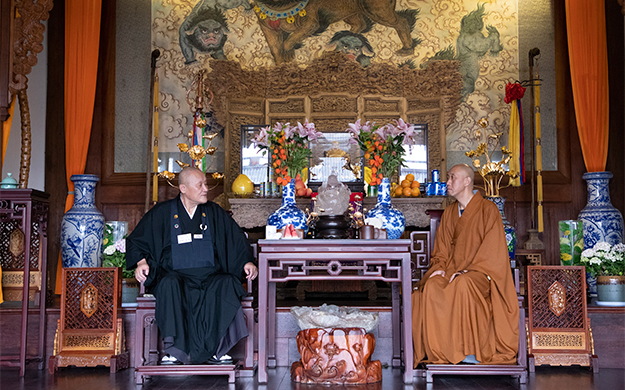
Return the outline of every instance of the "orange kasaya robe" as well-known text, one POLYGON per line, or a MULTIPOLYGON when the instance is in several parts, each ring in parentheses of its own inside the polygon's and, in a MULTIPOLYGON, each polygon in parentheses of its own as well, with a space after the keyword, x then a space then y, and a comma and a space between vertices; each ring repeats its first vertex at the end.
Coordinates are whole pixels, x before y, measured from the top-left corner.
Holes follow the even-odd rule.
POLYGON ((491 364, 513 364, 516 360, 519 332, 519 308, 513 281, 502 219, 495 204, 485 199, 479 193, 474 195, 460 217, 457 201, 444 210, 435 239, 430 268, 412 294, 414 359, 415 367, 422 361, 438 364, 459 363, 468 355, 474 355, 479 362, 491 364), (470 271, 457 277, 449 284, 449 278, 456 272, 462 270, 470 271), (429 278, 432 273, 438 270, 445 270, 445 277, 439 275, 429 278))

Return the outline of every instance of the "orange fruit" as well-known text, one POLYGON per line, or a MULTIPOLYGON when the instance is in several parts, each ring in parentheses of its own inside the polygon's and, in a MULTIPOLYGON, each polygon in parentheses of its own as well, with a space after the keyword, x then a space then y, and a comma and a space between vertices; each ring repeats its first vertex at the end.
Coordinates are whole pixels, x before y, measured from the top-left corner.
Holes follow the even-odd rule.
POLYGON ((411 188, 418 188, 420 187, 420 183, 417 181, 413 181, 411 184, 411 188))
POLYGON ((403 195, 406 196, 410 196, 412 192, 412 189, 408 187, 404 187, 406 188, 403 188, 403 195))
POLYGON ((411 182, 405 179, 401 182, 401 186, 406 188, 411 186, 411 182))
POLYGON ((413 182, 415 178, 413 174, 407 174, 405 178, 407 180, 412 182, 412 180, 413 182))
POLYGON ((416 197, 418 197, 420 194, 420 190, 418 186, 416 187, 411 189, 411 196, 416 197))

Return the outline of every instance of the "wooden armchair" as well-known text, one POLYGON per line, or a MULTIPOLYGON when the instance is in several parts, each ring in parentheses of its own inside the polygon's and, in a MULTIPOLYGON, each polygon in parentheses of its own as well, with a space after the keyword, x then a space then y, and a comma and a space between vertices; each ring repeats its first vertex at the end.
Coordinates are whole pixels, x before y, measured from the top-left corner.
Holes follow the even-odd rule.
MULTIPOLYGON (((519 382, 524 385, 527 381, 528 368, 527 365, 527 339, 525 333, 525 310, 523 306, 524 297, 520 294, 519 273, 517 268, 512 269, 519 307, 519 342, 517 360, 516 364, 512 365, 494 365, 480 364, 474 365, 456 364, 427 364, 425 369, 414 369, 414 376, 425 376, 428 383, 433 382, 433 375, 510 375, 519 378, 519 382)), ((427 251, 427 260, 420 262, 428 267, 430 263, 430 254, 434 242, 436 231, 440 222, 440 218, 442 214, 442 210, 426 210, 431 218, 429 239, 427 251)))
MULTIPOLYGON (((144 293, 144 286, 141 284, 141 292, 137 300, 138 305, 136 310, 135 329, 135 351, 134 360, 136 385, 143 384, 144 379, 156 375, 228 375, 228 383, 235 383, 235 376, 253 376, 256 368, 256 363, 254 359, 254 342, 255 326, 252 290, 252 282, 247 280, 246 287, 248 294, 243 298, 241 303, 249 335, 244 341, 245 358, 230 365, 159 365, 161 355, 160 348, 161 344, 157 325, 155 319, 155 310, 156 300, 153 295, 144 293)), ((252 245, 256 257, 255 245, 252 245)))

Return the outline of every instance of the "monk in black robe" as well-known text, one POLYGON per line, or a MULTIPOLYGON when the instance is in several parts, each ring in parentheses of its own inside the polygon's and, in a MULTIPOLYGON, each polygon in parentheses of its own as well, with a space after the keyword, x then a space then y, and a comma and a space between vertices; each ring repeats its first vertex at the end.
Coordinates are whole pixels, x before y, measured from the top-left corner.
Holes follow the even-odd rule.
POLYGON ((259 274, 253 262, 253 256, 244 232, 224 210, 214 203, 207 200, 208 191, 205 174, 196 168, 185 168, 179 175, 180 194, 174 199, 157 204, 144 216, 127 240, 127 269, 135 269, 135 276, 156 298, 155 316, 165 347, 165 352, 185 364, 217 363, 224 362, 221 358, 242 338, 248 336, 240 301, 246 293, 241 280, 244 272, 251 281, 259 274))

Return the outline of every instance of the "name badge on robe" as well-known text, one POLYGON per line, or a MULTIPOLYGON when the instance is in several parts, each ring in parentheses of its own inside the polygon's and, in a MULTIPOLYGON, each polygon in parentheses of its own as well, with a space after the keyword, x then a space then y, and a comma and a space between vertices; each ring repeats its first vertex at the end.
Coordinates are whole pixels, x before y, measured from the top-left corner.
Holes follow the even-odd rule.
POLYGON ((174 270, 194 268, 214 267, 214 249, 207 216, 202 212, 201 234, 187 233, 182 233, 181 224, 178 217, 178 211, 177 202, 172 202, 171 213, 171 236, 172 258, 172 265, 174 270))
POLYGON ((192 241, 191 233, 187 233, 189 234, 180 234, 177 236, 177 240, 178 244, 182 244, 189 243, 192 241))

